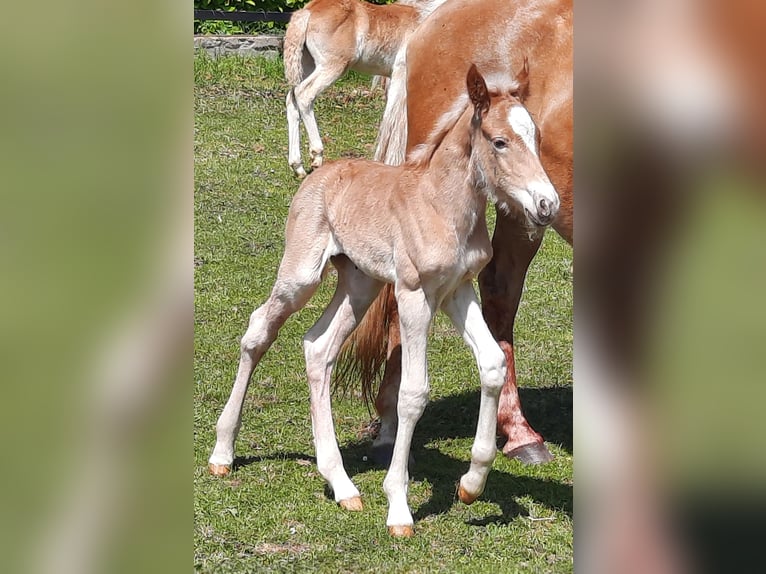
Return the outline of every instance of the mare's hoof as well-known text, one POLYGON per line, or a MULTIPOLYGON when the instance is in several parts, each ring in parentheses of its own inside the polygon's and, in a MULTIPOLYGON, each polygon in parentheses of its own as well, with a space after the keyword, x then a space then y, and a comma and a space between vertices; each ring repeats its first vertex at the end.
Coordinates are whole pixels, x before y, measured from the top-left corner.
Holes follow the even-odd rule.
POLYGON ((224 477, 230 474, 232 468, 228 465, 221 465, 209 463, 208 468, 211 475, 219 477, 224 477))
POLYGON ((460 501, 467 505, 472 504, 478 497, 478 495, 474 495, 470 494, 464 489, 462 485, 460 485, 458 491, 458 496, 460 501))
POLYGON ((503 454, 510 459, 516 458, 523 463, 532 465, 537 464, 543 464, 552 461, 554 457, 543 442, 537 443, 538 442, 524 445, 507 451, 503 448, 503 454))
POLYGON ((414 534, 414 530, 412 525, 404 525, 402 526, 388 526, 388 531, 390 536, 397 538, 411 538, 414 534))
MULTIPOLYGON (((385 468, 389 468, 392 459, 394 444, 383 444, 381 445, 373 445, 370 452, 370 457, 375 465, 385 468)), ((408 457, 408 468, 413 468, 415 461, 413 455, 410 453, 408 457)))
POLYGON ((357 512, 363 510, 363 504, 360 496, 355 496, 350 498, 342 500, 338 503, 344 510, 357 512))

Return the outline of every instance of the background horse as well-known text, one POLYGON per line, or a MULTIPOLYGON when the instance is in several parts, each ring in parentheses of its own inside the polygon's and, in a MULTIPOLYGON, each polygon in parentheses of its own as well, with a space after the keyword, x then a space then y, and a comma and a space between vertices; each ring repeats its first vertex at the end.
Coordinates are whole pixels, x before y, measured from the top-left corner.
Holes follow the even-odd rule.
POLYGON ((486 221, 487 200, 525 220, 530 229, 549 224, 557 214, 560 201, 540 162, 536 125, 520 101, 527 73, 522 73, 516 84, 494 80, 491 93, 475 65, 470 67, 459 104, 440 118, 438 128, 401 168, 364 160, 338 160, 313 173, 298 190, 291 204, 286 227, 285 251, 271 295, 252 315, 242 342, 239 367, 232 392, 216 426, 217 442, 208 463, 211 473, 223 476, 230 472, 247 387, 254 370, 289 316, 304 307, 320 284, 328 261, 332 261, 338 272, 337 290, 326 310, 303 339, 311 401, 311 416, 319 471, 329 483, 339 504, 348 510, 362 510, 361 496, 344 469, 334 429, 330 400, 331 373, 340 349, 384 284, 393 284, 400 311, 403 358, 399 424, 391 465, 383 485, 389 502, 387 524, 393 536, 412 536, 413 519, 407 503, 408 459, 414 428, 426 406, 428 394, 426 347, 430 325, 437 309, 444 310, 472 350, 478 365, 482 389, 479 415, 469 471, 460 480, 459 496, 468 505, 481 495, 496 452, 495 439, 499 395, 505 379, 505 357, 483 319, 472 281, 493 254, 486 221))
POLYGON ((292 15, 284 40, 284 54, 285 76, 291 88, 286 97, 289 148, 288 161, 294 172, 301 177, 307 175, 301 161, 300 138, 300 119, 306 127, 313 167, 321 166, 323 159, 323 146, 313 110, 315 98, 350 69, 375 75, 390 76, 396 55, 418 23, 446 0, 402 0, 392 5, 376 5, 356 0, 314 0, 292 15))
MULTIPOLYGON (((453 0, 434 11, 421 25, 396 60, 376 156, 390 163, 400 163, 405 153, 427 139, 443 113, 455 105, 462 88, 462 78, 472 61, 488 74, 506 74, 519 67, 526 56, 531 64, 526 105, 540 129, 542 162, 561 199, 561 209, 552 227, 571 245, 573 233, 573 107, 572 0, 453 0)), ((493 241, 494 257, 479 277, 483 311, 489 327, 505 352, 508 368, 498 416, 499 432, 506 440, 502 453, 528 463, 546 462, 552 458, 540 435, 526 421, 518 398, 512 333, 527 270, 543 239, 543 230, 529 230, 523 218, 498 211, 493 241)), ((400 372, 401 350, 396 304, 390 289, 385 288, 356 332, 348 350, 353 362, 344 364, 338 372, 343 379, 361 375, 368 396, 372 396, 377 372, 388 359, 375 405, 381 419, 381 428, 372 452, 378 462, 387 462, 396 432, 396 409, 400 372)))

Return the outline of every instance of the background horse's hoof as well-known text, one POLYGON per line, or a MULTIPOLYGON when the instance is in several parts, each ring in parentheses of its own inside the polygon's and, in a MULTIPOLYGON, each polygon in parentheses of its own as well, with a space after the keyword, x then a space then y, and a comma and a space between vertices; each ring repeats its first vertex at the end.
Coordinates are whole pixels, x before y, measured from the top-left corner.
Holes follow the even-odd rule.
POLYGON ((403 526, 389 526, 388 529, 390 536, 398 538, 408 538, 414 536, 414 528, 410 525, 405 525, 403 526))
POLYGON ((214 476, 223 477, 229 475, 231 471, 231 467, 228 465, 221 465, 209 463, 208 467, 210 474, 214 476))
POLYGON ((350 498, 339 501, 339 505, 345 510, 350 511, 363 511, 363 504, 360 496, 355 496, 350 498))
POLYGON ((552 461, 554 457, 547 448, 544 443, 531 443, 507 451, 503 448, 503 453, 506 457, 511 459, 516 458, 523 463, 532 465, 546 463, 552 461))
POLYGON ((458 496, 460 501, 467 505, 471 504, 479 497, 470 494, 464 489, 462 485, 460 485, 458 491, 458 496))

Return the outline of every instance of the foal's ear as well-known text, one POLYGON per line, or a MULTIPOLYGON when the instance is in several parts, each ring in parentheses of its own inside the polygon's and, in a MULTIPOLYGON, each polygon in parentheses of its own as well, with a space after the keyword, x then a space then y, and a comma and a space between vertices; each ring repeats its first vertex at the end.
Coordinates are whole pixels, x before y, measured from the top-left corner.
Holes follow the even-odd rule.
POLYGON ((518 87, 513 94, 523 103, 527 98, 529 94, 529 65, 527 56, 525 56, 521 70, 516 75, 516 82, 518 83, 518 87))
POLYGON ((482 117, 490 109, 490 97, 485 80, 479 72, 475 64, 472 64, 468 72, 466 81, 469 96, 474 108, 474 113, 472 121, 476 123, 480 122, 482 117))

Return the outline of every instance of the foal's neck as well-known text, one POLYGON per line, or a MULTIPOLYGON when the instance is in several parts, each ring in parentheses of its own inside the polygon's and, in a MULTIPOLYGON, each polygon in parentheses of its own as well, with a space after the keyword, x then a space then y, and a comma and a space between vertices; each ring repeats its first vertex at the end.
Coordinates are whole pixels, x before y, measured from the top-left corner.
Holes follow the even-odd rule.
POLYGON ((472 111, 470 107, 463 113, 452 128, 448 131, 430 159, 426 177, 429 184, 425 186, 434 204, 439 206, 439 214, 454 226, 456 233, 464 237, 470 236, 482 225, 486 232, 486 215, 487 195, 477 187, 471 160, 471 134, 469 128, 472 111))

